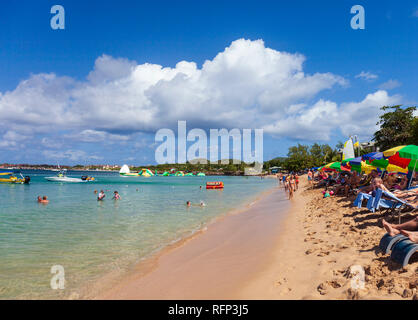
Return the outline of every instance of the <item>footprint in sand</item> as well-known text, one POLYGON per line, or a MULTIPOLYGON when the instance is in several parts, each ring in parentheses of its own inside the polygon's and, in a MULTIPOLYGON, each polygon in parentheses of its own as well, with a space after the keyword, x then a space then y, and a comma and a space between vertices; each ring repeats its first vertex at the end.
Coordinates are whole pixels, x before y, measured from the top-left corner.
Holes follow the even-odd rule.
POLYGON ((329 255, 331 253, 328 251, 323 251, 318 254, 316 255, 320 257, 321 257, 329 255))
POLYGON ((286 287, 288 288, 283 288, 280 292, 281 297, 283 295, 289 294, 292 290, 293 289, 286 287))

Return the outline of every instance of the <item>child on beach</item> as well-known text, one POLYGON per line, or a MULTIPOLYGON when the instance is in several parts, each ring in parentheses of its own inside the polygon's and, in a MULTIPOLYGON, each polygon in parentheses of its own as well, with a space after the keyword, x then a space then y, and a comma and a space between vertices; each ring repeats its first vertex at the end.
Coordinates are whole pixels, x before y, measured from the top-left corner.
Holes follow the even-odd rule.
POLYGON ((114 194, 113 199, 116 200, 120 200, 121 198, 118 192, 119 191, 114 191, 114 194))

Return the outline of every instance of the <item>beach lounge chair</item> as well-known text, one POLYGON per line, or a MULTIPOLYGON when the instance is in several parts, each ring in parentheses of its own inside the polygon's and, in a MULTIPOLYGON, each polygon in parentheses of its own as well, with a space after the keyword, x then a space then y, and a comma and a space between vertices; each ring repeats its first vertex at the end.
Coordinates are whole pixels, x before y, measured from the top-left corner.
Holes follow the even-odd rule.
MULTIPOLYGON (((399 209, 402 205, 402 203, 397 201, 393 201, 386 199, 382 198, 382 195, 395 197, 397 199, 394 195, 385 191, 381 189, 377 189, 374 197, 369 198, 367 203, 367 207, 371 212, 375 212, 378 210, 385 209, 393 211, 395 209, 399 209)), ((398 199, 400 202, 401 200, 398 199)))
POLYGON ((379 246, 379 247, 385 254, 389 254, 395 244, 400 241, 403 240, 407 239, 407 237, 401 234, 396 235, 394 236, 390 236, 389 233, 386 233, 382 238, 380 241, 379 246))
POLYGON ((412 209, 412 211, 407 211, 404 213, 410 213, 416 211, 418 207, 405 201, 400 199, 390 192, 383 191, 380 196, 384 195, 384 196, 389 198, 392 200, 385 199, 381 199, 383 206, 392 205, 389 209, 390 213, 393 214, 397 212, 398 214, 398 219, 400 224, 401 220, 402 211, 407 208, 412 209))
POLYGON ((368 200, 372 198, 373 198, 372 195, 365 193, 360 192, 357 196, 353 203, 353 205, 359 207, 357 208, 361 208, 362 206, 363 200, 368 200))
POLYGON ((408 239, 403 239, 394 244, 393 249, 392 247, 391 259, 396 262, 400 264, 404 267, 408 265, 410 259, 413 255, 414 253, 418 252, 418 244, 413 242, 408 239))

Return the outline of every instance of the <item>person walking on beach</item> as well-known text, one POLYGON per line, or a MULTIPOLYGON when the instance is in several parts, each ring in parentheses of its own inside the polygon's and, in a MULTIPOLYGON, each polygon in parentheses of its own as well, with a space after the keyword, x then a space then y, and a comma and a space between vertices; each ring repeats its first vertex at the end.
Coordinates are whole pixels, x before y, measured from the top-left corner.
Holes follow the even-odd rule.
POLYGON ((299 178, 298 174, 295 174, 295 185, 297 191, 298 189, 299 182, 299 178))
POLYGON ((308 181, 310 188, 313 188, 313 174, 311 170, 309 170, 308 173, 308 181))
POLYGON ((286 176, 284 174, 282 179, 285 191, 287 192, 288 186, 288 180, 286 176))
POLYGON ((294 193, 296 190, 296 183, 295 176, 296 175, 292 174, 290 179, 290 183, 293 190, 294 193))
POLYGON ((286 182, 288 194, 288 198, 289 200, 292 199, 293 195, 293 187, 292 182, 290 174, 286 179, 286 182))

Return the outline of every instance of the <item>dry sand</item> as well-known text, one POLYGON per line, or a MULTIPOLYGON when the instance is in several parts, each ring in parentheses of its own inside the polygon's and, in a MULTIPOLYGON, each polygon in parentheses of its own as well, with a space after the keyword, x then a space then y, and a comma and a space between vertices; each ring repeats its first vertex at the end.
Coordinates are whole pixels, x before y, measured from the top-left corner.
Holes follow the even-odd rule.
POLYGON ((94 296, 99 299, 412 299, 417 298, 418 266, 416 260, 404 269, 390 261, 389 257, 379 252, 377 247, 384 230, 378 226, 379 213, 371 213, 364 209, 353 208, 351 204, 353 200, 340 197, 323 198, 320 190, 306 190, 306 178, 301 176, 301 186, 291 201, 287 201, 282 190, 276 189, 238 214, 230 215, 208 227, 204 232, 180 245, 165 251, 153 260, 146 272, 140 267, 112 288, 94 296), (353 289, 351 284, 353 277, 349 267, 360 265, 365 270, 365 284, 363 289, 353 289), (290 205, 290 210, 282 210, 290 205))

